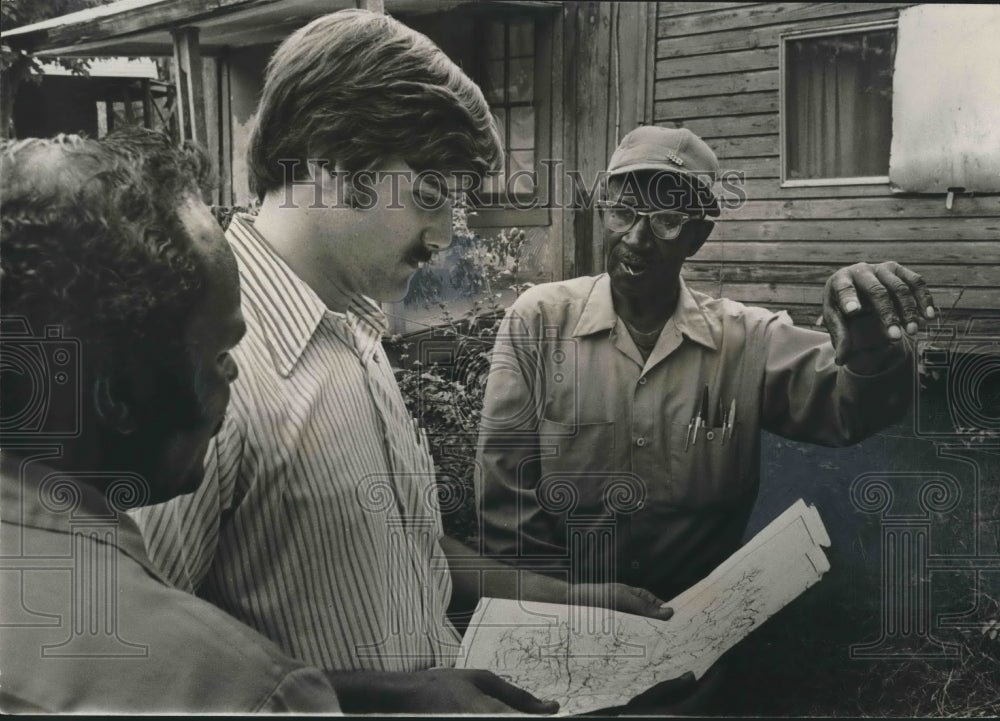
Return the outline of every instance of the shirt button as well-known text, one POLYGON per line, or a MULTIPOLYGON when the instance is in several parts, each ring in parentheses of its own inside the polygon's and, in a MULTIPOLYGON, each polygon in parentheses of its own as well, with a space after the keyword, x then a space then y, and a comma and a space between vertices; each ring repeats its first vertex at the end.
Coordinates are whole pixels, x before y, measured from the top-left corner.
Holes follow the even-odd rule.
POLYGON ((646 445, 646 440, 642 437, 640 437, 636 439, 636 444, 638 447, 642 447, 646 445))
POLYGON ((646 377, 644 376, 640 378, 638 382, 641 385, 645 385, 647 381, 646 377))
POLYGON ((631 564, 631 568, 635 570, 637 570, 641 567, 639 561, 632 561, 631 564))

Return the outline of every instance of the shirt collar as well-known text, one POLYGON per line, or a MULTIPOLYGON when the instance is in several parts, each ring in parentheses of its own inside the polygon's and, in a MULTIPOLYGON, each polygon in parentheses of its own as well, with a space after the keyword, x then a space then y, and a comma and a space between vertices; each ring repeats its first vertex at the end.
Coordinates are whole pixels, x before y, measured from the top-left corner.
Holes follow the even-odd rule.
POLYGON ((388 328, 387 317, 376 300, 363 295, 356 297, 349 308, 348 315, 353 315, 376 336, 380 338, 385 335, 388 328))
MULTIPOLYGON (((115 534, 100 534, 97 541, 113 546, 143 566, 149 573, 162 582, 167 583, 148 556, 142 534, 133 519, 110 504, 104 494, 83 480, 88 476, 108 476, 104 473, 65 472, 52 469, 43 462, 46 456, 24 458, 0 451, 0 518, 4 523, 68 534, 81 533, 98 525, 115 526, 115 534)), ((136 484, 122 485, 118 497, 125 501, 134 495, 136 484)), ((144 482, 137 478, 137 485, 140 489, 144 482)))
POLYGON ((353 303, 345 314, 330 313, 344 323, 339 327, 334 327, 334 332, 346 343, 353 346, 362 361, 367 362, 374 353, 387 329, 387 320, 384 313, 375 301, 365 296, 359 296, 357 303, 353 303))
POLYGON ((717 333, 721 326, 718 319, 714 314, 710 314, 704 306, 704 301, 711 299, 701 294, 697 294, 688 287, 682 278, 680 278, 680 289, 677 307, 672 317, 677 328, 682 334, 691 340, 713 350, 717 350, 718 344, 716 339, 717 333))
POLYGON ((618 320, 614 309, 609 275, 605 273, 598 276, 592 287, 580 317, 573 332, 574 337, 584 336, 603 331, 612 329, 618 320))
MULTIPOLYGON (((717 349, 717 343, 713 329, 719 325, 706 311, 699 297, 686 285, 683 278, 679 278, 680 288, 677 306, 671 319, 678 331, 693 341, 713 350, 717 349)), ((614 308, 609 275, 605 273, 598 277, 592 288, 573 333, 574 338, 613 329, 618 321, 614 308)))
MULTIPOLYGON (((246 214, 238 214, 232 220, 227 235, 240 264, 242 291, 261 327, 264 339, 270 350, 275 368, 282 377, 289 377, 325 315, 343 318, 344 314, 330 312, 317 294, 289 268, 285 262, 275 253, 254 226, 254 218, 246 214)), ((376 301, 362 295, 354 295, 347 300, 347 315, 353 315, 366 325, 379 337, 385 333, 387 326, 386 317, 376 301)))

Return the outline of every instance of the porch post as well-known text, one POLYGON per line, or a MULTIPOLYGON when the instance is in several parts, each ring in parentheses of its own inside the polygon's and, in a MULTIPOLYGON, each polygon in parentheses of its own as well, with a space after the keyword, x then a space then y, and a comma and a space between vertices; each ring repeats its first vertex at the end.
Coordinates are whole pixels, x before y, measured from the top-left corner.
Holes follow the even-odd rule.
POLYGON ((143 110, 143 126, 149 128, 153 128, 153 102, 151 88, 151 84, 149 79, 143 79, 141 83, 143 110))
POLYGON ((190 139, 202 144, 207 144, 207 133, 204 103, 204 90, 202 72, 202 63, 198 39, 199 31, 197 27, 186 27, 172 30, 176 74, 175 79, 177 103, 177 113, 180 141, 190 139))

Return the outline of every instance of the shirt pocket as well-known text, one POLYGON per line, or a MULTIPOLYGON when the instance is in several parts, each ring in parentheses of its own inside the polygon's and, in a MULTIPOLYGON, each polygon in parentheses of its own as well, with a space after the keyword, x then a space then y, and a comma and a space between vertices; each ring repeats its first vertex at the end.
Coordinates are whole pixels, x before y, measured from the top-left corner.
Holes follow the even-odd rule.
POLYGON ((692 508, 707 508, 717 505, 729 505, 742 499, 749 490, 751 475, 740 449, 748 440, 741 438, 741 428, 739 422, 733 426, 730 434, 721 427, 700 429, 695 439, 691 434, 688 424, 670 424, 671 436, 669 459, 672 484, 671 505, 692 508), (690 435, 693 442, 686 442, 690 435))
POLYGON ((604 514, 604 497, 607 487, 615 479, 615 422, 611 421, 571 425, 542 418, 539 427, 539 445, 542 456, 540 460, 541 474, 537 490, 539 506, 553 513, 604 514))

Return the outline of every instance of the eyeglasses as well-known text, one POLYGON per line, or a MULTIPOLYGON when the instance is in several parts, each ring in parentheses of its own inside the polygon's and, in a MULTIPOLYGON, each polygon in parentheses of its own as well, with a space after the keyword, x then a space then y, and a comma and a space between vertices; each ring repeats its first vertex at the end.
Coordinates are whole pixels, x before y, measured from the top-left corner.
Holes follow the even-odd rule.
POLYGON ((604 226, 613 232, 620 233, 628 232, 635 224, 640 216, 647 217, 652 231, 655 236, 663 240, 671 240, 678 237, 684 224, 693 219, 700 219, 704 217, 704 213, 694 216, 677 211, 663 210, 647 212, 637 210, 632 206, 607 202, 599 202, 598 207, 604 226))

